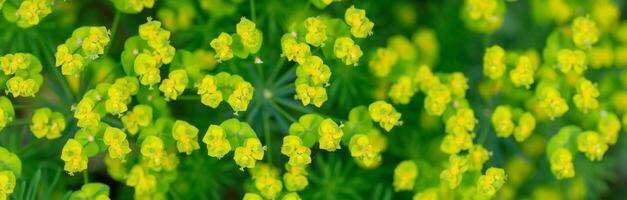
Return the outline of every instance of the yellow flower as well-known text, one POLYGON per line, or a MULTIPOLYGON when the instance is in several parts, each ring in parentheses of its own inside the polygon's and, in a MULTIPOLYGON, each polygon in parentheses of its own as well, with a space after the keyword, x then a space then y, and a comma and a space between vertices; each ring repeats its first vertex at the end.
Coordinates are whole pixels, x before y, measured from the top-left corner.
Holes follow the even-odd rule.
POLYGON ((72 53, 69 48, 66 44, 62 44, 58 46, 57 47, 57 52, 55 53, 56 65, 58 67, 64 65, 65 63, 69 63, 73 60, 73 56, 72 53))
POLYGON ((468 169, 471 170, 480 170, 482 169, 484 164, 490 157, 491 153, 486 150, 482 145, 474 145, 473 147, 469 149, 468 155, 467 160, 468 158, 468 169))
POLYGON ((179 120, 176 120, 173 125, 172 130, 172 134, 173 138, 177 141, 176 145, 179 152, 184 152, 189 156, 194 150, 199 149, 199 145, 197 141, 198 128, 192 125, 187 122, 179 120))
POLYGON ((264 155, 264 151, 266 150, 266 147, 261 145, 261 143, 258 138, 247 138, 244 142, 243 146, 235 148, 234 161, 240 166, 240 170, 243 170, 245 168, 255 168, 256 160, 262 160, 264 155))
POLYGON ((427 94, 424 101, 424 106, 428 114, 432 115, 439 116, 445 111, 448 105, 452 101, 451 94, 449 88, 442 84, 438 83, 431 88, 427 90, 427 94))
POLYGON ((525 141, 532 133, 535 128, 536 124, 536 122, 535 118, 531 113, 527 112, 525 112, 518 120, 518 124, 514 130, 514 136, 516 140, 516 141, 521 142, 525 141))
POLYGON ((444 152, 448 154, 456 154, 463 150, 465 150, 471 148, 473 144, 472 141, 473 137, 471 134, 464 132, 454 132, 446 135, 443 140, 440 146, 440 149, 444 152))
POLYGON ((146 137, 143 142, 142 142, 140 151, 142 156, 147 159, 148 163, 150 167, 157 170, 161 169, 162 165, 162 163, 165 158, 166 153, 164 149, 164 144, 161 138, 152 135, 147 137, 146 137))
POLYGON ((349 142, 349 148, 351 156, 362 162, 362 164, 366 167, 374 166, 376 164, 381 160, 380 152, 382 151, 381 147, 374 142, 370 137, 364 134, 356 134, 352 136, 349 142))
POLYGON ((4 170, 0 172, 0 199, 7 199, 8 196, 13 193, 16 185, 16 178, 12 171, 4 170))
POLYGON ((360 49, 359 45, 355 44, 353 40, 349 37, 341 37, 337 39, 336 38, 334 45, 334 52, 335 56, 347 65, 352 65, 357 66, 358 64, 359 59, 363 54, 362 50, 360 49))
POLYGON ((346 10, 345 15, 345 20, 347 24, 351 27, 351 33, 354 37, 359 38, 365 38, 368 36, 372 35, 372 30, 374 23, 369 20, 366 16, 365 10, 355 8, 354 5, 346 10))
POLYGON ((220 62, 230 60, 233 56, 233 52, 230 47, 232 43, 232 38, 229 34, 223 33, 222 32, 219 36, 211 41, 210 46, 216 51, 216 55, 215 56, 219 63, 220 62))
POLYGON ((519 57, 518 63, 515 68, 510 71, 510 78, 513 84, 518 87, 523 86, 527 89, 529 89, 530 85, 534 83, 534 77, 537 66, 536 67, 528 56, 523 55, 519 57))
POLYGON ((281 191, 283 187, 281 180, 272 176, 261 176, 256 178, 255 179, 255 185, 262 195, 268 199, 275 199, 275 198, 281 191))
POLYGON ((225 129, 220 126, 210 125, 202 141, 207 145, 208 155, 219 159, 231 151, 231 145, 227 139, 225 129))
POLYGON ((512 112, 510 107, 508 106, 498 106, 492 115, 491 120, 494 127, 495 132, 498 137, 509 137, 512 133, 514 130, 514 123, 512 119, 512 112))
POLYGON ((580 74, 584 72, 587 68, 587 62, 585 53, 583 51, 579 50, 560 49, 557 54, 557 68, 559 68, 563 73, 567 73, 571 71, 572 68, 577 74, 580 74))
POLYGON ((82 41, 81 47, 86 54, 86 56, 92 59, 96 59, 100 55, 104 54, 104 48, 110 42, 109 36, 110 32, 104 27, 88 27, 88 34, 82 41))
POLYGON ((293 135, 288 135, 283 138, 283 142, 281 148, 281 153, 287 156, 290 156, 294 154, 297 148, 303 145, 301 140, 300 137, 293 135))
POLYGON ((169 44, 170 32, 165 30, 161 28, 161 22, 148 18, 148 21, 146 23, 139 26, 139 34, 140 38, 146 41, 150 47, 156 49, 160 48, 169 44))
POLYGON ((262 32, 257 29, 256 28, 256 24, 253 22, 249 20, 244 17, 242 17, 239 22, 236 26, 236 33, 239 35, 242 40, 243 45, 245 49, 246 49, 252 53, 256 53, 259 49, 261 45, 262 41, 262 32))
POLYGON ((330 68, 324 64, 321 58, 317 56, 309 56, 304 64, 299 65, 296 72, 297 78, 296 83, 306 83, 313 86, 327 86, 330 78, 331 74, 330 68))
POLYGON ((288 61, 295 61, 300 64, 303 64, 306 60, 311 54, 310 47, 305 43, 298 43, 295 38, 295 37, 290 34, 285 34, 281 39, 282 56, 286 57, 288 61))
POLYGON ((600 33, 595 22, 587 17, 580 17, 575 18, 572 24, 571 29, 573 33, 573 40, 576 45, 580 48, 587 49, 589 48, 598 41, 600 33))
POLYGON ((569 107, 565 100, 561 97, 560 93, 555 89, 551 87, 547 87, 538 89, 539 93, 538 97, 539 99, 539 103, 540 107, 544 110, 551 119, 552 121, 556 117, 561 117, 564 113, 568 111, 569 107))
POLYGON ((254 88, 253 87, 250 83, 245 81, 240 81, 242 82, 238 83, 234 89, 232 94, 228 97, 227 102, 233 109, 236 113, 240 111, 246 111, 251 100, 254 92, 254 88))
POLYGON ((87 169, 88 161, 87 156, 83 155, 83 146, 77 141, 73 139, 69 139, 64 146, 62 150, 61 159, 65 162, 64 169, 66 171, 71 175, 77 172, 83 171, 83 170, 87 169))
POLYGON ((286 189, 289 191, 300 191, 307 187, 308 183, 306 167, 305 165, 293 165, 290 163, 286 163, 285 166, 287 172, 283 175, 283 179, 285 184, 286 189))
POLYGON ((397 62, 398 58, 398 54, 394 51, 384 48, 378 48, 371 58, 369 62, 369 66, 374 75, 378 77, 386 77, 390 72, 393 67, 397 62))
POLYGON ((477 193, 480 195, 490 197, 494 196, 494 195, 504 184, 507 178, 503 169, 499 168, 490 167, 486 172, 485 175, 481 175, 478 180, 477 183, 477 193))
POLYGON ((495 45, 487 48, 483 58, 483 74, 488 77, 494 80, 499 78, 503 75, 506 70, 505 57, 505 51, 499 45, 495 45))
POLYGON ((316 106, 316 107, 320 107, 328 98, 325 88, 321 86, 310 86, 306 84, 300 84, 296 86, 296 93, 295 98, 301 101, 302 102, 304 106, 309 105, 310 103, 316 106))
POLYGON ((339 126, 331 119, 327 118, 322 121, 319 126, 318 131, 320 137, 319 141, 320 149, 323 149, 329 151, 334 151, 338 149, 340 149, 340 141, 342 137, 344 134, 340 126, 339 126))
POLYGON ((400 121, 401 113, 397 112, 394 107, 390 104, 384 101, 378 101, 369 105, 368 109, 371 119, 376 122, 379 122, 380 127, 384 129, 389 132, 394 126, 398 126, 402 125, 402 121, 400 121))
POLYGON ((569 178, 574 177, 575 173, 572 161, 572 153, 568 150, 562 147, 560 147, 554 152, 550 156, 551 171, 556 177, 559 180, 566 178, 569 178))
POLYGON ((468 108, 462 108, 457 110, 456 114, 450 117, 446 120, 446 124, 445 128, 446 132, 450 134, 457 133, 469 133, 473 131, 475 126, 477 122, 476 118, 474 116, 474 112, 472 109, 468 108))
POLYGON ((590 81, 585 79, 581 79, 578 83, 576 89, 577 93, 573 97, 573 102, 577 108, 581 110, 585 113, 590 110, 594 110, 594 109, 598 108, 599 104, 598 100, 596 98, 600 95, 598 90, 595 85, 590 81))
POLYGON ((140 165, 135 165, 131 170, 126 181, 126 185, 134 187, 136 195, 147 194, 154 193, 157 188, 157 181, 156 177, 152 174, 146 169, 145 169, 140 165))
POLYGON ((465 21, 467 26, 472 29, 479 32, 486 33, 491 33, 495 31, 502 25, 504 18, 504 6, 501 1, 495 0, 465 0, 465 3, 462 12, 465 21))
POLYGON ((136 134, 139 130, 140 126, 142 128, 148 127, 151 124, 152 120, 152 109, 150 106, 142 105, 136 105, 131 112, 129 112, 121 118, 121 120, 124 126, 132 135, 136 134))
POLYGON ((77 76, 82 72, 84 68, 83 59, 79 54, 73 54, 72 57, 72 59, 61 66, 63 75, 70 75, 77 76))
POLYGON ((577 136, 577 148, 580 152, 585 153, 587 158, 593 161, 597 160, 601 160, 608 148, 607 144, 600 134, 594 131, 586 131, 577 136))
POLYGON ((413 190, 415 183, 416 178, 418 175, 418 168, 416 164, 412 161, 410 160, 406 160, 398 164, 394 170, 394 179, 393 184, 395 192, 396 191, 403 191, 407 190, 409 191, 413 190))
POLYGON ((182 94, 187 86, 189 81, 188 79, 187 72, 184 70, 174 70, 169 73, 168 79, 164 79, 161 84, 159 88, 160 91, 164 93, 166 100, 176 100, 178 96, 182 94))
POLYGON ((40 85, 33 79, 22 79, 24 78, 17 76, 15 76, 6 81, 6 86, 7 88, 6 93, 10 93, 13 94, 13 97, 34 97, 37 92, 39 91, 40 85))
POLYGON ((457 155, 454 154, 449 157, 449 166, 440 173, 440 179, 449 186, 449 188, 453 189, 457 187, 461 182, 463 177, 463 173, 467 171, 468 167, 467 160, 465 157, 461 157, 457 155))
POLYGON ((321 17, 310 17, 305 20, 304 25, 307 30, 307 33, 305 37, 305 41, 315 47, 323 47, 327 39, 326 30, 327 28, 325 23, 319 18, 321 17))
POLYGON ((119 129, 114 127, 106 127, 103 140, 108 147, 109 153, 109 158, 124 160, 125 156, 131 151, 128 140, 126 140, 126 133, 119 129))
POLYGON ((55 139, 61 137, 61 132, 65 131, 66 124, 65 117, 61 113, 57 112, 53 112, 48 108, 41 108, 34 111, 32 118, 32 122, 30 128, 34 135, 38 138, 43 138, 44 136, 48 139, 55 139))
POLYGON ((414 87, 413 80, 408 76, 401 76, 395 84, 391 86, 388 96, 391 98, 394 103, 403 104, 407 104, 413 96, 415 93, 417 88, 414 87))
POLYGON ((597 125, 597 129, 598 131, 603 137, 608 144, 612 145, 616 144, 616 143, 621 126, 620 121, 617 115, 613 113, 607 113, 604 111, 602 111, 601 116, 597 125))
POLYGON ((209 75, 205 75, 203 79, 201 80, 199 85, 197 85, 198 89, 197 94, 202 96, 201 97, 201 102, 204 104, 213 108, 216 108, 223 100, 222 92, 218 91, 218 84, 216 79, 215 76, 209 75))

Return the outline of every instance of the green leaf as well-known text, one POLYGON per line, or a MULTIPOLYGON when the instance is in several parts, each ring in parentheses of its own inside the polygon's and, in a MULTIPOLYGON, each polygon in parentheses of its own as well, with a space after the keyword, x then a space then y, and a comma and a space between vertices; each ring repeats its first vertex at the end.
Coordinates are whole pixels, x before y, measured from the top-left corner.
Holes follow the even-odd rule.
POLYGON ((319 124, 325 119, 319 115, 313 114, 306 114, 299 118, 298 122, 295 122, 291 124, 288 131, 290 135, 295 135, 299 137, 303 140, 303 145, 304 145, 310 148, 317 142, 319 138, 318 130, 319 124))
POLYGON ((367 134, 373 127, 373 123, 369 116, 369 112, 366 106, 359 106, 352 109, 349 114, 349 121, 344 124, 343 130, 344 134, 342 138, 342 142, 344 145, 348 145, 350 140, 354 134, 367 134))
POLYGON ((124 47, 124 51, 122 52, 121 59, 122 64, 124 71, 127 75, 134 75, 134 66, 135 58, 136 58, 138 54, 142 52, 142 50, 148 48, 147 43, 138 36, 132 36, 125 41, 124 47))
POLYGON ((87 200, 98 199, 98 197, 105 196, 109 196, 110 190, 109 186, 105 184, 101 183, 90 183, 83 185, 79 191, 72 192, 71 196, 68 198, 71 200, 87 200))
POLYGON ((13 172, 17 179, 21 174, 22 170, 22 164, 18 156, 17 155, 12 153, 3 147, 0 147, 0 170, 9 170, 13 172))
POLYGON ((551 158, 550 157, 558 148, 563 147, 568 149, 572 152, 576 152, 576 137, 583 131, 578 126, 570 125, 571 126, 566 126, 561 128, 557 134, 552 137, 551 138, 548 143, 546 151, 548 157, 551 158))
POLYGON ((257 136, 253 129, 251 128, 249 124, 245 122, 241 122, 237 119, 229 119, 220 124, 221 127, 225 129, 227 138, 229 142, 233 149, 243 145, 244 141, 248 138, 258 137, 257 136))
POLYGON ((232 41, 231 46, 230 46, 235 56, 243 59, 247 58, 250 53, 249 50, 245 48, 239 35, 235 34, 232 34, 232 41))

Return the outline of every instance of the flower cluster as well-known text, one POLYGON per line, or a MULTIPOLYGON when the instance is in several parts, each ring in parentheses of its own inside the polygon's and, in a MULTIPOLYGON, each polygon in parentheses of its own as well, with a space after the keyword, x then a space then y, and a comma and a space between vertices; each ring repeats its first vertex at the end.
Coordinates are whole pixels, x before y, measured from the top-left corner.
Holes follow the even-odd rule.
POLYGON ((363 53, 361 49, 358 44, 354 44, 356 43, 349 37, 340 37, 335 40, 334 47, 333 46, 334 55, 339 59, 346 65, 352 65, 357 66, 360 58, 363 54, 363 53))
POLYGON ((52 12, 53 4, 56 3, 52 0, 27 0, 21 1, 18 7, 17 2, 13 2, 5 4, 4 0, 0 1, 0 8, 4 14, 3 15, 8 22, 16 23, 18 27, 23 28, 28 28, 36 25, 40 23, 43 18, 44 18, 52 12))
POLYGON ((475 125, 477 121, 474 116, 474 110, 467 108, 462 108, 457 110, 456 114, 450 117, 446 121, 445 126, 445 130, 447 134, 442 141, 440 148, 442 151, 448 154, 456 154, 463 150, 467 150, 471 148, 473 144, 472 140, 474 136, 472 135, 474 130, 475 125))
MULTIPOLYGON (((234 156, 233 158, 236 164, 240 166, 240 170, 247 168, 256 168, 256 162, 263 159, 264 153, 266 151, 266 147, 262 145, 260 140, 257 137, 253 129, 245 122, 241 122, 236 119, 230 119, 223 122, 219 125, 210 125, 205 135, 202 140, 207 146, 207 155, 220 159, 234 149, 234 156)), ((197 139, 193 139, 194 143, 197 139)))
POLYGON ((498 0, 465 0, 461 11, 463 19, 467 27, 475 31, 483 33, 492 33, 500 28, 504 20, 505 6, 505 2, 498 0))
POLYGON ((304 25, 307 30, 307 34, 305 36, 305 41, 309 44, 315 47, 320 47, 324 46, 325 43, 328 38, 327 35, 327 27, 326 25, 320 17, 309 17, 304 21, 304 25))
POLYGON ((87 169, 88 161, 88 157, 84 154, 84 150, 82 145, 78 141, 73 139, 69 139, 63 147, 61 155, 61 159, 65 162, 64 170, 68 172, 70 175, 87 169))
POLYGON ((7 54, 0 57, 0 69, 4 72, 0 81, 0 85, 5 85, 7 95, 11 93, 13 97, 34 97, 43 83, 43 78, 41 74, 42 69, 42 65, 37 57, 33 56, 32 54, 22 53, 16 53, 14 54, 7 54))
POLYGON ((195 150, 199 149, 199 144, 197 141, 199 129, 192 125, 187 122, 180 120, 176 120, 172 127, 172 136, 175 141, 176 139, 176 144, 177 148, 180 153, 185 153, 189 155, 195 150))
POLYGON ((236 33, 230 35, 224 32, 220 33, 218 37, 214 39, 210 42, 210 46, 216 51, 215 57, 218 62, 226 61, 232 59, 234 55, 240 58, 247 58, 249 54, 256 54, 261 47, 262 43, 262 32, 256 28, 256 24, 252 21, 244 17, 242 17, 239 22, 236 26, 236 33))
POLYGON ((189 82, 188 78, 187 73, 186 71, 182 69, 178 69, 170 72, 167 78, 162 81, 160 87, 159 85, 159 90, 164 93, 166 100, 176 100, 178 96, 182 94, 187 86, 189 82))
POLYGON ((254 90, 253 86, 238 75, 232 75, 225 72, 221 72, 215 75, 206 75, 194 86, 198 88, 197 94, 201 96, 201 103, 210 107, 215 108, 226 98, 227 103, 229 104, 236 114, 241 111, 246 111, 253 96, 254 90))
POLYGON ((295 192, 303 190, 308 184, 307 174, 306 170, 307 166, 311 163, 311 151, 308 147, 303 145, 303 142, 300 137, 293 135, 288 135, 283 138, 283 143, 281 147, 281 153, 289 157, 288 161, 285 165, 287 172, 283 176, 283 181, 284 179, 286 190, 295 192))
POLYGON ((398 164, 394 170, 394 179, 393 183, 394 189, 396 191, 410 190, 409 191, 413 190, 418 174, 418 168, 414 161, 409 160, 405 160, 398 164))
POLYGON ((365 38, 373 34, 371 29, 374 27, 374 23, 369 20, 366 16, 366 11, 362 9, 358 9, 352 6, 346 10, 344 18, 346 22, 351 28, 351 33, 354 37, 359 38, 365 38))
POLYGON ((320 107, 327 99, 327 93, 325 87, 329 86, 329 81, 331 74, 330 68, 325 64, 323 62, 321 58, 317 56, 310 56, 305 59, 305 61, 297 67, 296 72, 297 77, 294 83, 296 92, 295 98, 300 100, 304 106, 311 104, 315 105, 316 107, 320 107))
POLYGON ((131 151, 128 140, 126 138, 126 133, 119 129, 114 127, 106 127, 103 138, 104 143, 108 146, 108 154, 110 158, 124 160, 126 155, 130 153, 131 151))
POLYGON ((402 121, 400 121, 401 113, 397 112, 394 107, 390 104, 384 101, 378 101, 369 105, 368 108, 369 115, 373 121, 378 122, 380 126, 384 129, 389 132, 394 126, 398 126, 402 125, 402 121))
POLYGON ((477 182, 477 191, 478 195, 482 196, 491 197, 504 185, 507 178, 504 169, 492 167, 486 170, 485 174, 480 176, 477 182))
POLYGON ((492 124, 496 133, 497 137, 509 137, 513 132, 516 141, 521 142, 526 140, 531 134, 535 128, 536 124, 535 117, 531 113, 527 112, 523 113, 520 109, 514 109, 509 106, 501 105, 496 108, 491 118, 492 124), (514 120, 518 120, 515 125, 514 120))
POLYGON ((163 65, 171 63, 175 56, 176 52, 175 48, 170 43, 170 37, 171 33, 161 27, 161 22, 148 18, 146 23, 139 26, 139 34, 126 40, 124 51, 122 54, 122 60, 126 60, 128 62, 122 62, 127 73, 131 72, 139 77, 140 83, 144 85, 152 86, 161 82, 160 70, 158 69, 163 65))
POLYGON ((65 130, 66 126, 66 120, 64 116, 59 112, 54 112, 49 108, 41 108, 34 111, 32 118, 32 122, 30 128, 33 134, 37 138, 41 138, 45 137, 48 139, 55 139, 61 137, 61 133, 65 130))
POLYGON ((131 101, 133 95, 137 94, 139 86, 137 80, 133 77, 126 77, 122 78, 116 79, 114 83, 109 86, 106 93, 106 100, 104 100, 105 107, 105 111, 113 115, 122 116, 122 114, 128 110, 128 105, 131 101))
POLYGON ((104 54, 106 48, 110 41, 110 33, 106 27, 100 26, 99 27, 93 26, 85 26, 77 29, 72 33, 72 37, 68 38, 65 43, 57 46, 55 57, 56 61, 55 66, 60 67, 63 75, 79 76, 84 70, 85 66, 89 65, 91 61, 95 60, 100 56, 104 54))
POLYGON ((145 105, 139 105, 133 106, 133 109, 125 114, 125 115, 120 118, 122 122, 126 131, 133 135, 138 133, 141 128, 145 128, 151 125, 153 117, 153 112, 152 107, 145 105))

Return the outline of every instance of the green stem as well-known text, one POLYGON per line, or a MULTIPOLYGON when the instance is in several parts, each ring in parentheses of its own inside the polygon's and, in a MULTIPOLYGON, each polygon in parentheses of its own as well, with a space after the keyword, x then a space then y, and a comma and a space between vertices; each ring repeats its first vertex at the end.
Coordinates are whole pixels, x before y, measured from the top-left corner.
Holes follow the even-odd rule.
POLYGON ((84 171, 83 172, 83 176, 84 184, 90 183, 89 182, 89 178, 88 171, 86 170, 84 171))
POLYGON ((266 143, 267 149, 267 159, 269 164, 272 165, 272 145, 270 132, 269 125, 269 116, 266 114, 265 113, 263 118, 264 128, 264 138, 266 143))
POLYGON ((118 28, 121 16, 121 14, 120 12, 116 10, 116 11, 112 25, 111 32, 110 41, 111 41, 107 47, 106 48, 104 56, 108 55, 108 53, 111 47, 116 35, 118 28))
POLYGON ((253 22, 256 22, 256 9, 254 0, 250 0, 251 13, 251 17, 253 22))
POLYGON ((279 60, 275 66, 271 74, 267 80, 266 85, 270 85, 271 81, 272 83, 280 71, 283 65, 286 60, 286 59, 280 57, 279 60))

